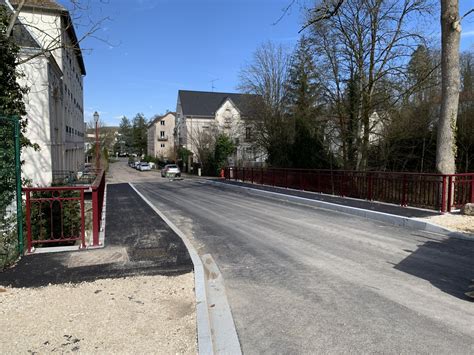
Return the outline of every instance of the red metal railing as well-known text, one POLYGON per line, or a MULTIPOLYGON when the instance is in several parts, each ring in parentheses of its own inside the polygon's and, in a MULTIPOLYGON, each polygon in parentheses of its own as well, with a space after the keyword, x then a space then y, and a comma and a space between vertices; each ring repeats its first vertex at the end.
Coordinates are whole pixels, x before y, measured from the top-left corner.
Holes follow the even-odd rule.
POLYGON ((99 244, 100 223, 102 216, 104 198, 105 188, 105 174, 102 170, 100 172, 92 185, 92 194, 93 216, 93 246, 98 246, 99 244))
POLYGON ((227 167, 224 173, 226 179, 235 180, 265 185, 303 190, 339 196, 349 197, 423 208, 438 210, 445 212, 470 202, 474 203, 474 173, 446 175, 438 174, 402 173, 382 172, 370 172, 335 170, 278 169, 272 168, 245 168, 227 167))
POLYGON ((99 246, 100 221, 102 214, 105 185, 105 175, 103 171, 98 171, 92 185, 45 187, 24 187, 23 191, 26 196, 26 220, 28 253, 31 253, 33 246, 60 245, 74 244, 79 240, 81 249, 87 247, 85 236, 87 222, 85 205, 86 195, 92 194, 92 246, 99 246))

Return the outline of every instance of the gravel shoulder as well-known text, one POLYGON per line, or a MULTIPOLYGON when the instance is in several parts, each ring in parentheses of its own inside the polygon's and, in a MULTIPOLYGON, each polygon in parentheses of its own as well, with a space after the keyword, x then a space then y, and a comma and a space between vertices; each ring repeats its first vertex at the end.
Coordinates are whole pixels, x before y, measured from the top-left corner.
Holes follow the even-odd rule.
POLYGON ((106 279, 76 284, 53 285, 37 288, 0 288, 0 316, 3 325, 0 329, 0 348, 2 353, 8 354, 19 353, 80 352, 89 353, 165 353, 196 354, 196 328, 193 272, 175 277, 157 276, 139 276, 120 279, 106 279))
MULTIPOLYGON (((196 354, 197 350, 194 281, 192 266, 183 243, 155 213, 142 203, 129 186, 109 185, 106 237, 106 247, 102 249, 68 253, 41 254, 22 257, 16 267, 0 273, 0 353, 4 354, 57 352, 61 353, 80 352, 91 354, 137 353, 196 354)), ((117 182, 125 182, 160 176, 156 173, 145 174, 129 169, 123 162, 110 165, 110 176, 125 174, 117 182)))
POLYGON ((474 216, 469 216, 458 214, 443 214, 445 215, 432 216, 425 218, 430 222, 447 228, 461 232, 466 233, 472 234, 473 239, 474 237, 474 216))

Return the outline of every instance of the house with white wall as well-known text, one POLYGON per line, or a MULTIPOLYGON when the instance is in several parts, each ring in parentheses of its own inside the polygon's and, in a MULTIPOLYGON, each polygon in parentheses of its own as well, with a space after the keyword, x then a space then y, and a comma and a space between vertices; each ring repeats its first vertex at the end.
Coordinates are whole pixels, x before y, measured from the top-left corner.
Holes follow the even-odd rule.
POLYGON ((198 162, 197 147, 201 139, 214 130, 227 134, 234 142, 237 150, 229 160, 230 165, 252 165, 263 164, 265 157, 263 153, 255 147, 252 130, 254 129, 250 112, 251 102, 255 99, 254 95, 235 93, 211 92, 179 90, 178 94, 176 114, 176 127, 175 142, 176 146, 186 148, 193 153, 193 162, 198 162))
MULTIPOLYGON (((19 70, 24 74, 20 81, 21 86, 26 86, 29 90, 24 99, 26 106, 28 123, 26 137, 33 143, 39 145, 39 150, 28 148, 23 149, 22 156, 24 163, 22 170, 23 176, 31 181, 32 185, 45 186, 50 185, 55 179, 63 176, 65 171, 75 172, 82 168, 84 161, 84 133, 83 78, 86 74, 83 57, 69 12, 54 0, 27 0, 19 13, 16 32, 23 34, 18 42, 21 49, 20 58, 24 63, 19 66, 19 70)), ((12 10, 18 7, 20 0, 4 0, 12 10)))
POLYGON ((164 160, 175 160, 175 142, 174 138, 176 114, 173 112, 167 112, 166 114, 155 116, 147 126, 147 155, 164 160))

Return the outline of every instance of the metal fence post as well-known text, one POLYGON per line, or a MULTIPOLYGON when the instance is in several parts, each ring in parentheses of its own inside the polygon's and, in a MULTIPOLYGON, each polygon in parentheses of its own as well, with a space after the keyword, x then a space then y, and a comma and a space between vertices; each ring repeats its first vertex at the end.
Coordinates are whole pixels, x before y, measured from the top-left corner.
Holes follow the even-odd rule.
POLYGON ((22 194, 21 183, 21 173, 20 150, 20 136, 19 117, 13 117, 14 126, 15 130, 14 137, 15 135, 15 160, 16 182, 16 193, 17 215, 17 225, 18 247, 18 251, 20 255, 23 254, 23 247, 24 249, 23 240, 23 214, 21 192, 22 194))
POLYGON ((451 212, 451 208, 454 201, 453 200, 453 177, 451 174, 448 178, 448 188, 447 207, 447 211, 450 212, 451 212))
POLYGON ((404 173, 402 181, 402 197, 401 206, 406 206, 407 204, 407 191, 406 187, 407 187, 406 175, 404 173))
POLYGON ((31 253, 32 243, 32 238, 31 223, 30 198, 30 191, 26 189, 26 215, 27 235, 27 249, 28 253, 31 253))
POLYGON ((81 219, 81 248, 85 248, 86 247, 85 240, 85 208, 84 189, 81 189, 80 196, 81 219))
POLYGON ((99 237, 100 221, 99 204, 98 187, 93 187, 92 190, 92 200, 93 222, 93 241, 92 245, 94 246, 98 246, 99 244, 99 237))
POLYGON ((441 211, 442 213, 446 212, 446 177, 444 174, 442 177, 442 190, 441 207, 441 211))
POLYGON ((470 177, 471 179, 470 187, 471 191, 469 192, 471 192, 470 197, 470 203, 474 203, 474 175, 470 177))
POLYGON ((368 189, 367 194, 367 198, 369 201, 372 200, 372 175, 369 173, 367 173, 367 185, 368 189))

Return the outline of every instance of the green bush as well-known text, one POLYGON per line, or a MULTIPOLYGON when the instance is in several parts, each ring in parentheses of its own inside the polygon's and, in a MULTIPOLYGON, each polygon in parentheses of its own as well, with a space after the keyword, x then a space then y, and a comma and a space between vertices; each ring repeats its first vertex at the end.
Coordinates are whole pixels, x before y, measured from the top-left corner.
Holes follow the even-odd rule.
POLYGON ((8 217, 3 219, 1 222, 0 239, 0 271, 4 269, 16 261, 19 255, 18 252, 18 244, 17 231, 16 216, 17 215, 13 214, 8 217))

